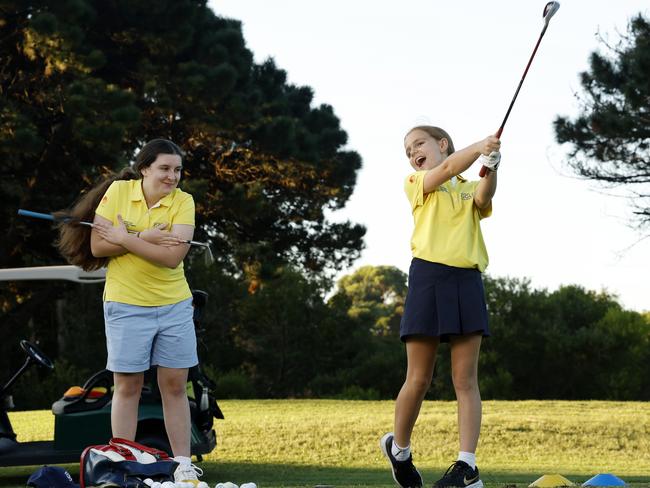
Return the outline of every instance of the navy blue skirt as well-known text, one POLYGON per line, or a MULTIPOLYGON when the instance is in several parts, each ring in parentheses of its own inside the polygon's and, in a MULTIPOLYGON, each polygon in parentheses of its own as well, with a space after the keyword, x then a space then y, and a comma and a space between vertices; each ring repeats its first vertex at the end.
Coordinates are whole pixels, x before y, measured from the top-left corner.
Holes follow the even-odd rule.
POLYGON ((431 262, 417 258, 413 258, 409 271, 407 295, 404 312, 400 325, 400 339, 405 342, 409 336, 419 335, 420 336, 439 337, 441 342, 449 342, 450 336, 481 333, 485 337, 489 336, 488 319, 484 289, 481 274, 477 269, 459 268, 431 262))

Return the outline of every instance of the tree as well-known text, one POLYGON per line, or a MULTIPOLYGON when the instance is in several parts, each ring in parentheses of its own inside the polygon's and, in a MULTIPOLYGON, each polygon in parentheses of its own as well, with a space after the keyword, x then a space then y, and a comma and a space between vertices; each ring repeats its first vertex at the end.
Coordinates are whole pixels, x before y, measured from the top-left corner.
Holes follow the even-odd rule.
POLYGON ((348 314, 360 322, 376 335, 399 335, 399 326, 405 303, 407 288, 407 275, 394 266, 362 266, 352 274, 342 277, 337 284, 337 295, 344 295, 349 297, 351 303, 348 314))
POLYGON ((648 74, 650 70, 650 21, 640 14, 629 22, 628 30, 616 46, 605 45, 608 54, 592 53, 590 60, 590 71, 581 73, 582 95, 578 97, 582 112, 573 120, 561 116, 556 118, 554 125, 557 142, 571 144, 567 164, 578 176, 612 186, 624 185, 632 190, 634 219, 641 228, 650 225, 650 192, 646 186, 650 181, 650 84, 648 74))
POLYGON ((185 149, 186 188, 196 195, 201 239, 211 239, 222 262, 259 271, 289 260, 315 274, 349 265, 359 255, 365 230, 357 224, 327 222, 323 210, 343 208, 352 192, 361 163, 358 153, 342 149, 348 139, 330 105, 312 106, 312 89, 286 84, 286 73, 269 60, 256 66, 242 36, 240 21, 219 18, 204 3, 187 0, 97 2, 90 0, 63 2, 4 2, 0 27, 0 88, 4 104, 0 117, 0 152, 10 177, 1 181, 2 218, 10 227, 0 249, 2 264, 55 260, 50 229, 15 219, 18 206, 43 210, 64 208, 102 172, 125 165, 145 140, 160 136, 172 138, 185 149))
POLYGON ((273 397, 302 396, 308 394, 307 384, 320 372, 332 372, 344 365, 335 359, 340 356, 340 349, 348 349, 342 343, 341 333, 350 329, 344 322, 333 323, 330 319, 331 315, 322 298, 319 288, 294 270, 284 268, 272 279, 267 280, 255 294, 248 296, 239 303, 237 319, 232 328, 237 334, 234 341, 241 354, 241 366, 253 378, 259 397, 273 397))
MULTIPOLYGON (((220 272, 246 277, 253 292, 258 283, 289 262, 313 278, 326 279, 355 260, 363 246, 364 226, 348 222, 334 223, 326 220, 325 211, 343 208, 352 192, 361 163, 359 154, 343 148, 348 140, 331 105, 312 106, 312 88, 287 84, 287 75, 270 60, 258 65, 246 47, 239 21, 220 18, 201 0, 137 0, 44 2, 37 0, 2 1, 0 13, 0 153, 6 176, 0 180, 0 211, 4 232, 0 245, 0 267, 62 263, 54 247, 55 232, 49 225, 16 218, 17 208, 48 211, 69 207, 99 176, 127 165, 144 142, 156 137, 168 137, 185 149, 183 188, 194 195, 197 206, 196 240, 211 241, 220 272)), ((51 304, 63 296, 57 286, 36 287, 14 284, 0 287, 0 307, 4 327, 21 331, 13 312, 21 302, 26 312, 24 323, 34 322, 41 338, 54 345, 58 331, 33 318, 36 303, 44 305, 40 313, 45 317, 55 316, 51 304)))

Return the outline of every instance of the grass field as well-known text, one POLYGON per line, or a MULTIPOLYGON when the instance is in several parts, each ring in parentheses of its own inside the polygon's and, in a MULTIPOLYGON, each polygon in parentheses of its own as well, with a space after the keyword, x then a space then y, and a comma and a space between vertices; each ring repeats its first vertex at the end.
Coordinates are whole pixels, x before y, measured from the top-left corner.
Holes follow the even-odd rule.
MULTIPOLYGON (((392 478, 378 447, 378 440, 384 432, 392 430, 393 401, 292 400, 220 401, 226 420, 216 422, 219 446, 200 464, 205 472, 204 478, 212 486, 218 482, 231 481, 239 484, 253 480, 261 488, 323 485, 385 487, 393 486, 392 478)), ((477 455, 482 478, 488 488, 504 487, 523 488, 544 474, 560 474, 579 485, 597 473, 614 473, 633 487, 650 487, 650 404, 638 402, 485 401, 483 427, 477 455)), ((414 459, 427 485, 431 485, 453 461, 458 451, 455 402, 425 402, 413 437, 414 459)), ((35 412, 14 412, 10 416, 21 441, 49 439, 53 434, 53 417, 48 411, 35 412)), ((0 487, 22 487, 34 467, 0 468, 0 487)), ((79 466, 66 466, 75 477, 79 466)))

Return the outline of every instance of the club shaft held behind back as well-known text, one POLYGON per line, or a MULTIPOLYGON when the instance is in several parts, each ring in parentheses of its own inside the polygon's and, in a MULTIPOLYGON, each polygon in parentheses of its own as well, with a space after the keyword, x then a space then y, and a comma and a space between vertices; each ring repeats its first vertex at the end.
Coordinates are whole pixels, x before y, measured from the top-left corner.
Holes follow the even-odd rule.
POLYGON ((42 219, 46 220, 55 221, 55 217, 51 214, 29 211, 30 210, 19 209, 18 211, 18 215, 22 216, 42 219))

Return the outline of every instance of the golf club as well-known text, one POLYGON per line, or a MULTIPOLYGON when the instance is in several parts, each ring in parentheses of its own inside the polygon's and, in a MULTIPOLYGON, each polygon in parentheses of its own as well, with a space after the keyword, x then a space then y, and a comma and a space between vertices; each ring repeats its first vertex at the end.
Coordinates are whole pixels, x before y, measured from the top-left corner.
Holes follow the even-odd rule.
MULTIPOLYGON (((558 10, 560 6, 559 2, 555 1, 551 1, 545 5, 543 13, 544 26, 530 58, 514 95, 503 120, 496 134, 496 138, 500 139, 503 130, 525 78, 542 39, 545 33, 551 18, 558 10)), ((480 178, 484 177, 487 171, 487 167, 482 166, 479 173, 480 178)))
MULTIPOLYGON (((80 219, 58 212, 55 214, 51 214, 31 211, 23 209, 18 209, 18 215, 67 224, 75 224, 93 227, 93 223, 79 220, 80 219)), ((206 264, 213 264, 214 258, 209 243, 190 240, 183 240, 183 242, 193 246, 201 247, 205 252, 205 260, 206 264)), ((131 233, 135 233, 135 231, 128 231, 131 233)))
POLYGON ((23 216, 48 220, 55 222, 66 223, 73 223, 92 227, 94 225, 89 222, 85 222, 71 216, 63 214, 57 213, 56 215, 30 211, 22 209, 18 209, 18 215, 23 216))

